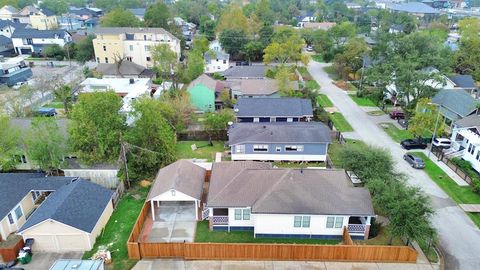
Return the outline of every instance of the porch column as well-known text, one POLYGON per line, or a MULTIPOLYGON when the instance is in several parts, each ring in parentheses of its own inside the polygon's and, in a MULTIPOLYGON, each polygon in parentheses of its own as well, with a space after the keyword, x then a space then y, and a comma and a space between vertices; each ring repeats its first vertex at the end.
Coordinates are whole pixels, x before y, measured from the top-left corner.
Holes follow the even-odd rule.
POLYGON ((152 214, 152 218, 155 222, 155 216, 154 205, 155 205, 153 200, 149 201, 151 202, 151 210, 152 214))
POLYGON ((369 216, 367 217, 366 218, 365 230, 364 235, 364 240, 368 240, 370 227, 371 225, 371 217, 369 216))
POLYGON ((198 200, 195 200, 195 206, 196 220, 201 220, 201 218, 199 218, 198 213, 199 204, 198 206, 198 200))

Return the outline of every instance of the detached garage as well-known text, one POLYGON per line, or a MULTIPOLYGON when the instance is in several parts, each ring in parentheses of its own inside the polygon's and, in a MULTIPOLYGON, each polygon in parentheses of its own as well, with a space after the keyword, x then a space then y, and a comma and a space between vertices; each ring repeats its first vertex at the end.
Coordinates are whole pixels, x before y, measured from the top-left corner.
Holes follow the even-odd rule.
POLYGON ((28 219, 18 232, 24 239, 31 238, 35 239, 33 249, 40 251, 65 252, 68 251, 86 251, 91 250, 94 245, 96 238, 108 221, 113 211, 113 206, 111 201, 112 195, 112 191, 90 182, 82 179, 77 179, 68 184, 63 186, 49 196, 33 214, 28 219))
POLYGON ((201 205, 201 201, 203 192, 203 185, 205 180, 206 170, 190 161, 186 160, 179 160, 159 170, 153 185, 147 197, 147 202, 151 202, 151 208, 153 220, 166 219, 159 214, 171 212, 176 215, 177 221, 182 215, 182 219, 191 220, 199 220, 199 209, 201 205))

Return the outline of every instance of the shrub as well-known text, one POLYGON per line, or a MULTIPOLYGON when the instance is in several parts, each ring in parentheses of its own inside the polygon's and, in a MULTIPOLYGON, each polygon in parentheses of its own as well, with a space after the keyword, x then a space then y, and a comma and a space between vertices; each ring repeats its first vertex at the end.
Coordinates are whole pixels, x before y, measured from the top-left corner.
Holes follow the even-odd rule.
POLYGON ((476 179, 472 179, 471 187, 473 192, 480 194, 480 180, 476 179))

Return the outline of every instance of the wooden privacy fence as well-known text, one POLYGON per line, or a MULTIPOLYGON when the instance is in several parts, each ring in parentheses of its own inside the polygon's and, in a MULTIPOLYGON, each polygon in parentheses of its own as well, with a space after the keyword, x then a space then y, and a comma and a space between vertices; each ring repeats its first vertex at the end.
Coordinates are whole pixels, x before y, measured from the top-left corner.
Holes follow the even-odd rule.
POLYGON ((378 246, 356 245, 315 245, 293 244, 258 244, 236 243, 144 243, 128 242, 129 259, 154 258, 164 258, 171 257, 187 259, 206 260, 300 260, 323 261, 357 261, 380 262, 407 262, 416 263, 417 254, 415 250, 406 246, 378 246))

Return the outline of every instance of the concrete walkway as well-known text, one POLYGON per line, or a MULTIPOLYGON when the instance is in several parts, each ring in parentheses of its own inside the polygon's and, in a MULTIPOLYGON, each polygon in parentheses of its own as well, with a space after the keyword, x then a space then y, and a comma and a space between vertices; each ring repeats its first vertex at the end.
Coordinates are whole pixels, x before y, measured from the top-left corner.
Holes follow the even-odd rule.
MULTIPOLYGON (((437 158, 434 154, 430 154, 430 160, 436 164, 438 166, 454 181, 460 186, 469 186, 469 184, 459 176, 443 162, 437 159, 437 158)), ((428 155, 429 150, 427 149, 424 150, 425 155, 429 156, 428 155)))
POLYGON ((294 261, 199 261, 197 260, 189 261, 173 259, 159 259, 157 260, 142 260, 138 262, 132 270, 215 270, 247 270, 251 269, 260 270, 302 270, 300 269, 319 270, 436 270, 440 269, 438 265, 432 266, 429 264, 381 263, 361 263, 339 262, 316 262, 294 261))
POLYGON ((395 163, 396 170, 406 174, 409 185, 420 187, 431 199, 435 214, 432 219, 433 226, 437 229, 439 240, 445 256, 445 260, 446 264, 445 269, 453 270, 457 269, 474 270, 479 269, 478 260, 480 257, 480 232, 477 227, 460 207, 438 186, 430 178, 423 170, 413 170, 403 159, 403 155, 406 151, 401 148, 399 144, 395 142, 373 121, 370 116, 353 102, 344 91, 333 85, 331 80, 323 68, 329 64, 313 62, 309 64, 308 69, 313 77, 321 86, 321 92, 327 95, 333 103, 342 113, 358 135, 365 142, 375 146, 385 148, 390 152, 395 163))

